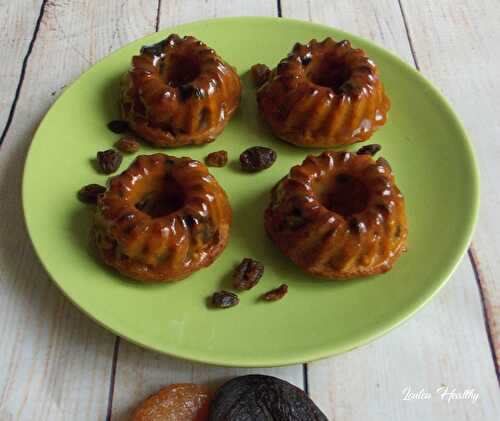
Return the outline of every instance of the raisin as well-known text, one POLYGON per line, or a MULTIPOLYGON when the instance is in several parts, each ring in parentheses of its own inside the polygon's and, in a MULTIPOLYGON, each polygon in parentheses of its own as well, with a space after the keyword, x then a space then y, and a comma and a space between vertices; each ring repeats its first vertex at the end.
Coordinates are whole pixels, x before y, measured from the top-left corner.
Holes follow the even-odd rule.
POLYGON ((373 156, 381 150, 381 145, 377 144, 369 144, 371 145, 366 145, 360 148, 357 152, 358 155, 369 155, 373 156))
POLYGON ((100 169, 102 173, 106 174, 110 174, 116 171, 119 167, 121 163, 123 158, 122 154, 112 149, 110 149, 105 151, 101 151, 97 153, 97 162, 100 169))
POLYGON ((140 146, 140 144, 138 141, 131 137, 124 137, 120 139, 115 143, 115 147, 122 152, 127 153, 136 153, 140 146))
POLYGON ((276 159, 277 155, 275 151, 269 148, 257 146, 249 148, 243 152, 240 156, 240 163, 243 170, 249 172, 255 172, 263 170, 268 168, 272 166, 276 159))
POLYGON ((179 88, 180 97, 182 101, 185 101, 192 97, 199 99, 203 98, 205 96, 205 92, 202 88, 196 87, 190 84, 184 84, 186 85, 181 85, 179 88))
POLYGON ((222 150, 210 153, 206 156, 205 161, 206 165, 216 167, 222 167, 226 165, 228 161, 228 155, 226 151, 222 150))
POLYGON ((108 128, 113 132, 119 134, 124 133, 127 131, 129 127, 128 122, 121 120, 115 120, 108 123, 108 128))
POLYGON ((254 287, 262 277, 264 271, 264 267, 262 263, 257 261, 250 258, 244 258, 240 264, 236 267, 232 275, 233 287, 238 290, 248 290, 254 287))
POLYGON ((366 224, 363 222, 355 218, 353 218, 349 223, 349 228, 352 232, 359 233, 364 233, 367 231, 366 224))
POLYGON ((303 66, 306 66, 311 63, 312 59, 312 54, 309 50, 309 52, 304 55, 305 56, 300 57, 300 61, 303 66))
POLYGON ((266 301, 276 301, 281 299, 287 294, 288 290, 288 285, 286 284, 282 284, 277 288, 267 292, 263 295, 263 299, 266 301))
POLYGON ((232 307, 239 304, 239 299, 237 295, 233 293, 226 291, 222 290, 213 294, 212 299, 212 303, 215 307, 220 308, 227 308, 232 307))
POLYGON ((83 187, 78 191, 77 195, 79 200, 85 203, 96 204, 99 195, 105 192, 106 188, 103 186, 96 184, 90 184, 83 187))
POLYGON ((269 79, 271 72, 271 71, 268 66, 267 66, 263 64, 256 64, 251 67, 251 72, 253 80, 256 86, 259 87, 263 85, 269 79))

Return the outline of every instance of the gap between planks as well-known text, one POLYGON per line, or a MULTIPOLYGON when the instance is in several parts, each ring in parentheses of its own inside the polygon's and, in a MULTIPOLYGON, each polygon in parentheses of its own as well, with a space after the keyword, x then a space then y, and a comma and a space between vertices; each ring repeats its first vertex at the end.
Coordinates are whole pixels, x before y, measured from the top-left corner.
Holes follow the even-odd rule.
MULTIPOLYGON (((493 312, 490 309, 485 297, 483 287, 485 284, 479 266, 479 260, 473 244, 470 245, 467 251, 468 258, 472 266, 479 293, 481 300, 485 329, 487 336, 491 355, 494 365, 498 382, 500 387, 500 374, 499 357, 496 352, 494 344, 490 318, 493 312)), ((399 7, 401 12, 402 18, 411 52, 416 69, 420 71, 420 67, 418 63, 417 57, 410 31, 406 15, 401 0, 398 0, 399 7)))
POLYGON ((33 49, 34 44, 38 34, 44 13, 47 0, 43 0, 40 9, 38 17, 36 21, 34 30, 26 53, 23 59, 22 64, 19 80, 16 89, 14 97, 4 129, 0 137, 0 149, 6 137, 12 122, 23 83, 25 77, 27 65, 33 49))
POLYGON ((489 316, 494 312, 490 308, 489 303, 486 298, 483 290, 484 282, 480 268, 476 250, 472 244, 468 250, 468 256, 472 266, 481 301, 484 322, 490 350, 493 360, 499 386, 500 386, 500 371, 498 361, 499 361, 494 344, 493 333, 490 324, 490 320, 489 316))

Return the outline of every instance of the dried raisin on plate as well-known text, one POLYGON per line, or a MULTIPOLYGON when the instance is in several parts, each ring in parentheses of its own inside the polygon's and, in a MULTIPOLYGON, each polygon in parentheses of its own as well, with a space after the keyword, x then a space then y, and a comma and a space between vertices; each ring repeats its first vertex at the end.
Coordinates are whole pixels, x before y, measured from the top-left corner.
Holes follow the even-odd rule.
POLYGON ((119 120, 116 120, 109 122, 107 126, 113 132, 119 134, 124 133, 128 130, 129 126, 127 121, 119 120))
POLYGON ((221 308, 229 308, 239 304, 239 299, 237 295, 228 291, 222 290, 223 291, 215 292, 212 296, 212 303, 214 307, 221 308))
POLYGON ((371 145, 366 145, 360 148, 357 152, 358 155, 369 155, 373 156, 381 150, 381 145, 377 144, 369 144, 371 145))
POLYGON ((206 165, 216 167, 222 167, 226 165, 228 161, 228 155, 227 151, 223 150, 222 150, 210 153, 206 156, 205 161, 206 165))
POLYGON ((271 167, 276 160, 277 156, 276 152, 272 149, 265 147, 256 146, 246 149, 240 156, 240 163, 243 170, 249 172, 255 172, 263 170, 271 167))
POLYGON ((132 421, 157 421, 172 420, 195 421, 207 420, 211 397, 211 393, 204 387, 196 384, 172 384, 146 399, 134 412, 132 421))
POLYGON ((115 147, 122 152, 127 153, 135 153, 140 148, 140 144, 137 140, 132 137, 124 137, 120 139, 115 143, 115 147))
POLYGON ((254 287, 262 277, 264 271, 264 267, 262 263, 250 258, 244 258, 240 264, 236 267, 232 275, 233 287, 238 290, 248 290, 254 287))
POLYGON ((116 171, 119 167, 122 161, 123 157, 121 153, 112 149, 110 149, 105 151, 101 151, 97 153, 97 162, 100 169, 102 173, 106 174, 110 174, 116 171))
POLYGON ((106 191, 106 189, 104 186, 96 184, 90 184, 83 187, 78 191, 77 195, 79 200, 85 203, 93 204, 97 203, 98 196, 106 191))
POLYGON ((267 292, 263 295, 263 299, 266 301, 276 301, 281 299, 287 294, 288 290, 288 285, 286 284, 282 284, 277 288, 267 292))

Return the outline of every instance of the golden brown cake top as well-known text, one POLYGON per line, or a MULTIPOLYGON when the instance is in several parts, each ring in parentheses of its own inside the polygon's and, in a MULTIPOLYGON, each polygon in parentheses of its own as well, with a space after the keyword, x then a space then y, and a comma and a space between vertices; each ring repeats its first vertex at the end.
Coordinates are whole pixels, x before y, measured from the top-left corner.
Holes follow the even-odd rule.
MULTIPOLYGON (((227 80, 226 76, 231 75, 231 83, 239 85, 239 79, 234 70, 217 55, 215 51, 202 42, 191 36, 180 37, 173 34, 164 40, 154 45, 143 47, 140 55, 133 56, 132 63, 132 69, 130 73, 133 84, 136 89, 148 112, 148 117, 155 123, 160 124, 168 120, 167 116, 175 112, 179 103, 189 103, 194 105, 201 102, 205 105, 227 80)), ((223 91, 222 100, 226 99, 223 91)))
POLYGON ((296 43, 292 51, 286 58, 282 59, 270 77, 270 81, 277 81, 286 85, 288 89, 293 89, 305 81, 309 84, 313 84, 320 92, 325 91, 332 97, 339 95, 351 97, 358 97, 363 94, 367 94, 375 88, 378 80, 378 71, 373 61, 360 49, 354 49, 348 40, 337 42, 329 37, 320 42, 314 39, 306 44, 296 43))
POLYGON ((100 199, 98 205, 98 219, 110 228, 113 236, 128 255, 136 254, 133 248, 145 237, 157 237, 159 242, 167 242, 174 248, 185 236, 186 229, 193 233, 193 244, 195 244, 195 234, 200 233, 200 244, 211 240, 210 235, 215 233, 211 227, 216 226, 220 219, 230 220, 230 215, 221 215, 222 209, 227 210, 218 206, 221 198, 226 205, 227 197, 204 164, 186 157, 178 158, 162 154, 138 156, 129 168, 120 175, 111 179, 108 190, 100 199))

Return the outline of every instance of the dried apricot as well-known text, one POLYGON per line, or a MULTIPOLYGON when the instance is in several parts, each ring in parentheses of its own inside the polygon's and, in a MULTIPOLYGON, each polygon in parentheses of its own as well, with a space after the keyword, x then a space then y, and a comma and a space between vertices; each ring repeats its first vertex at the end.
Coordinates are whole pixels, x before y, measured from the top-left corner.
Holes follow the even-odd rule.
POLYGON ((205 387, 194 384, 172 384, 146 399, 135 411, 131 421, 205 421, 208 416, 208 412, 211 399, 211 394, 205 387))

